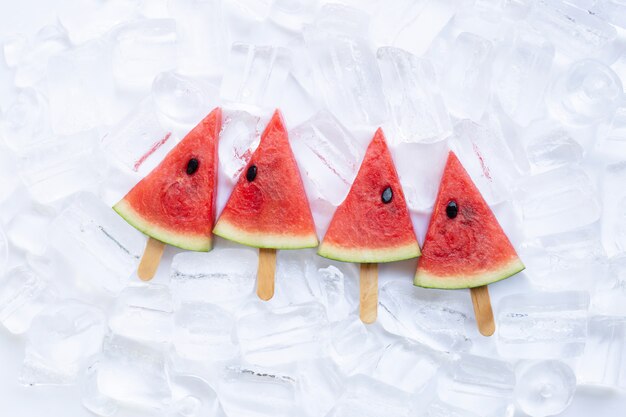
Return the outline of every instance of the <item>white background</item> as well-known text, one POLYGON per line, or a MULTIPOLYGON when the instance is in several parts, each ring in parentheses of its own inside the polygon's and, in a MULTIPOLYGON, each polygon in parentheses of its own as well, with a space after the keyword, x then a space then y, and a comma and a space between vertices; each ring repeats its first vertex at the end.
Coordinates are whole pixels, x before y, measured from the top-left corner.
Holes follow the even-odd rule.
MULTIPOLYGON (((0 417, 80 417, 93 415, 80 406, 80 387, 22 387, 17 382, 24 351, 24 339, 0 330, 0 417)), ((41 26, 55 22, 55 6, 60 0, 0 0, 0 41, 7 36, 18 32, 28 35, 34 34, 41 26)), ((626 394, 600 388, 579 386, 573 403, 569 409, 561 415, 565 417, 617 417, 626 416, 626 394)), ((525 289, 522 280, 516 284, 509 282, 490 286, 493 298, 495 302, 502 294, 525 289)), ((0 105, 11 101, 11 96, 14 92, 7 88, 6 75, 0 65, 0 105)), ((415 265, 409 261, 386 271, 389 279, 394 275, 405 274, 405 269, 413 269, 415 265)), ((518 412, 517 417, 525 415, 518 412)))

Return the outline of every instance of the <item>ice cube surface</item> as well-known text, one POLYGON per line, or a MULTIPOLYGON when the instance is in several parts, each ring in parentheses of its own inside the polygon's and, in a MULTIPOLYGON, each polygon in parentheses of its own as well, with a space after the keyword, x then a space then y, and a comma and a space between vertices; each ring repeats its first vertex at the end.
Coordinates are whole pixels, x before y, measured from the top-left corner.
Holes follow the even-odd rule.
POLYGON ((51 285, 34 271, 24 266, 20 266, 7 271, 2 278, 2 284, 0 291, 0 322, 12 333, 18 334, 23 333, 28 330, 34 317, 38 315, 45 307, 54 301, 56 297, 51 285))
POLYGON ((389 332, 417 340, 438 350, 455 351, 465 351, 471 347, 471 340, 467 334, 467 328, 474 324, 473 313, 471 302, 466 293, 455 291, 424 289, 413 286, 411 282, 399 281, 389 281, 380 290, 379 307, 379 319, 384 328, 389 332))
POLYGON ((278 369, 267 368, 242 364, 227 365, 221 372, 217 391, 225 412, 230 417, 240 417, 272 415, 282 417, 292 416, 295 409, 295 404, 297 393, 297 381, 295 377, 295 370, 288 372, 278 369))
POLYGON ((237 323, 237 336, 240 343, 243 357, 249 362, 264 366, 271 366, 311 358, 326 356, 328 349, 330 330, 326 313, 324 307, 318 303, 312 302, 303 304, 288 306, 271 310, 265 306, 259 306, 252 311, 239 317, 237 323))
POLYGON ((76 196, 73 202, 55 218, 49 229, 50 243, 62 252, 62 256, 75 272, 78 278, 78 286, 109 294, 115 294, 122 290, 131 275, 135 272, 144 249, 146 240, 145 236, 127 223, 94 194, 83 193, 76 196))
POLYGON ((104 396, 121 403, 125 403, 134 407, 146 409, 162 409, 171 403, 172 395, 168 370, 168 365, 165 353, 157 348, 116 335, 108 335, 105 339, 97 371, 97 383, 98 391, 104 396))
POLYGON ((34 319, 27 335, 27 340, 26 354, 20 378, 21 383, 27 385, 54 384, 65 384, 74 382, 86 360, 100 351, 106 328, 104 312, 97 308, 83 303, 66 301, 61 304, 49 306, 34 319))
POLYGON ((172 296, 168 287, 157 284, 149 285, 133 285, 127 287, 118 295, 114 309, 109 318, 109 327, 115 334, 144 342, 167 343, 172 339, 174 323, 172 296))
POLYGON ((391 143, 429 143, 443 139, 450 134, 452 128, 449 116, 438 90, 438 82, 434 67, 429 61, 417 57, 398 48, 384 47, 377 50, 377 55, 383 82, 384 90, 392 121, 392 127, 389 139, 391 143))
POLYGON ((587 335, 587 317, 590 300, 588 293, 580 291, 545 292, 531 292, 509 295, 500 300, 497 311, 498 351, 503 357, 540 358, 563 358, 580 356, 583 352, 587 335))
POLYGON ((356 175, 359 165, 364 154, 364 149, 339 121, 326 111, 321 111, 312 118, 290 131, 290 139, 307 191, 307 195, 311 198, 320 198, 337 207, 344 199, 356 175))
POLYGON ((117 84, 132 90, 140 90, 149 88, 155 76, 161 72, 175 69, 177 65, 177 45, 176 22, 172 19, 145 19, 123 25, 115 29, 113 36, 112 69, 117 84))
POLYGON ((623 317, 615 316, 594 316, 589 319, 589 334, 585 349, 577 370, 577 376, 583 383, 622 388, 626 387, 626 363, 624 359, 624 349, 626 337, 626 322, 623 317))
POLYGON ((348 126, 361 125, 377 125, 386 117, 381 76, 369 40, 365 37, 368 19, 366 14, 345 6, 328 4, 322 7, 314 23, 304 29, 304 36, 309 58, 314 67, 313 71, 317 86, 321 91, 328 108, 340 121, 348 126))
POLYGON ((178 254, 173 258, 170 274, 172 292, 176 304, 184 302, 200 302, 213 303, 231 311, 251 295, 255 287, 258 261, 258 253, 252 249, 237 247, 239 248, 217 248, 208 253, 201 253, 187 252, 178 254))
POLYGON ((228 67, 222 80, 220 93, 223 100, 244 105, 250 108, 268 108, 277 107, 291 67, 290 51, 286 48, 235 43, 231 48, 228 67))
POLYGON ((516 403, 529 415, 557 415, 566 409, 572 401, 576 387, 576 376, 570 367, 563 362, 555 360, 547 360, 521 364, 516 372, 518 383, 515 390, 516 403))

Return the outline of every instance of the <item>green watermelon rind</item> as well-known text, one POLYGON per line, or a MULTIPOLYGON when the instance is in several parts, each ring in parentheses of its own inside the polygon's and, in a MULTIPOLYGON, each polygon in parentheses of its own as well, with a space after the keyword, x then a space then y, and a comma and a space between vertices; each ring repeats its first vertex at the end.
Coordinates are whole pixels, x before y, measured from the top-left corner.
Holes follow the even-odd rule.
POLYGON ((187 250, 201 252, 207 252, 211 250, 213 246, 213 240, 212 236, 196 235, 169 230, 164 227, 155 224, 148 221, 139 213, 125 200, 120 200, 113 208, 126 222, 148 236, 172 246, 187 250))
POLYGON ((510 277, 524 270, 525 266, 519 258, 515 258, 505 265, 495 267, 488 271, 483 270, 473 275, 458 276, 454 275, 450 276, 434 275, 419 269, 419 265, 414 280, 414 285, 420 287, 436 289, 461 289, 472 288, 491 284, 510 277))
POLYGON ((323 241, 318 250, 318 255, 326 258, 344 262, 363 263, 383 263, 399 261, 415 258, 421 256, 421 252, 417 242, 412 242, 402 245, 384 248, 348 248, 339 246, 323 241))
POLYGON ((313 233, 300 235, 274 234, 263 232, 253 232, 241 229, 232 223, 223 219, 219 219, 213 231, 214 234, 228 240, 248 246, 259 248, 278 249, 284 250, 312 248, 317 247, 319 243, 317 236, 313 233))

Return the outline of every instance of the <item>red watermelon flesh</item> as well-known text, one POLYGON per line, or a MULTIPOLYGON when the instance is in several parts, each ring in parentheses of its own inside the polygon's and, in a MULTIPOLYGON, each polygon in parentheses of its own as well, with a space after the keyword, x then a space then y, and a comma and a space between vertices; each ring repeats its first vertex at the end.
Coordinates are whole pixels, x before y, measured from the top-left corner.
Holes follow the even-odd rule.
POLYGON ((420 251, 400 182, 382 130, 378 128, 368 148, 358 173, 346 198, 336 210, 319 250, 320 256, 347 262, 370 263, 388 262, 412 258, 419 256, 420 251))
POLYGON ((185 249, 197 251, 209 251, 212 247, 212 231, 215 220, 215 202, 217 182, 217 166, 218 162, 217 149, 222 117, 221 108, 216 108, 208 115, 191 131, 183 139, 164 159, 155 169, 138 183, 114 208, 126 221, 149 236, 165 243, 185 249))
POLYGON ((247 245, 261 248, 292 249, 315 247, 318 243, 313 219, 296 162, 290 146, 286 129, 279 111, 277 109, 263 133, 258 147, 240 176, 236 185, 214 229, 216 235, 247 245))
POLYGON ((480 286, 504 279, 523 270, 524 266, 491 210, 454 153, 450 151, 444 171, 435 204, 426 235, 414 282, 417 286, 446 289, 468 288, 480 286))

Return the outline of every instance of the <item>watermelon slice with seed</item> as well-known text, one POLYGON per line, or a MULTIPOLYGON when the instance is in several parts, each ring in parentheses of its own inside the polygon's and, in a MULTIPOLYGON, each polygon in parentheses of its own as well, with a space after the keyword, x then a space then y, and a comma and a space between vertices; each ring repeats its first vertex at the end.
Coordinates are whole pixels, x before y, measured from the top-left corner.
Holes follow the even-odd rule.
POLYGON ((214 233, 224 238, 253 247, 280 249, 292 249, 316 247, 318 243, 313 219, 298 168, 288 140, 288 135, 279 111, 277 109, 263 133, 258 147, 240 176, 230 197, 214 228, 214 233))
POLYGON ((218 162, 217 149, 222 118, 221 109, 217 107, 208 115, 191 131, 183 139, 164 159, 155 169, 138 183, 122 200, 114 206, 114 210, 133 226, 156 240, 188 250, 207 251, 212 248, 212 231, 215 220, 215 202, 217 182, 217 166, 218 162))
POLYGON ((523 270, 525 267, 489 207, 454 153, 450 151, 422 249, 422 256, 419 260, 414 284, 423 287, 447 289, 469 288, 486 285, 509 277, 523 270))
POLYGON ((342 261, 360 263, 378 263, 402 260, 420 256, 420 251, 400 182, 382 130, 378 128, 368 148, 358 173, 346 198, 336 210, 318 252, 321 256, 342 261))

